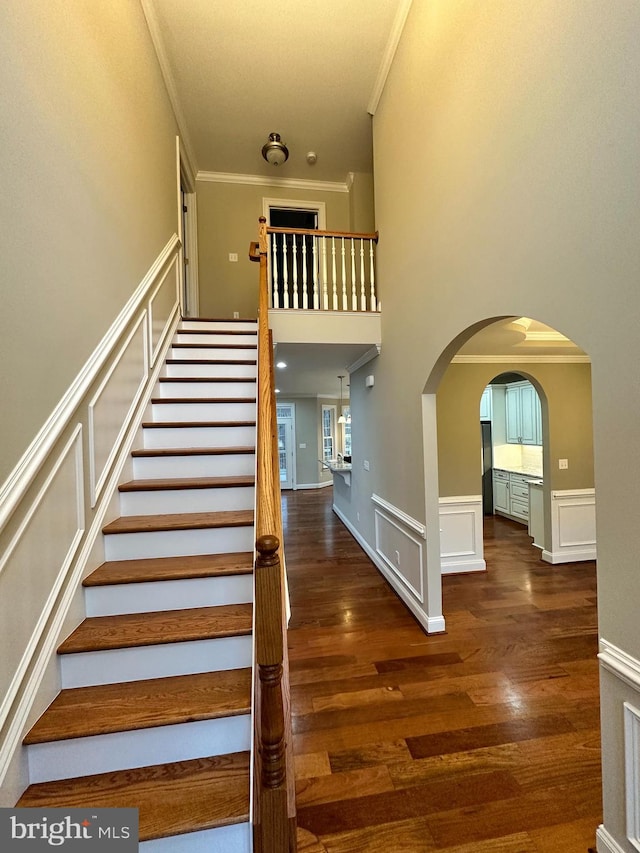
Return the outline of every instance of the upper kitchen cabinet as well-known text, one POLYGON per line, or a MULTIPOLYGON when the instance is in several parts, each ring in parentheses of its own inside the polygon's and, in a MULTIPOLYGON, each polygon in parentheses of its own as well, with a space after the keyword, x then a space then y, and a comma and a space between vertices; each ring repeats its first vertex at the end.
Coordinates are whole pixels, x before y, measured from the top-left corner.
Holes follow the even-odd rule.
POLYGON ((483 391, 480 403, 480 420, 488 421, 492 420, 492 389, 489 384, 483 391))
POLYGON ((540 400, 534 387, 528 380, 523 382, 511 383, 506 386, 505 402, 506 406, 506 443, 534 445, 542 445, 542 424, 540 400))

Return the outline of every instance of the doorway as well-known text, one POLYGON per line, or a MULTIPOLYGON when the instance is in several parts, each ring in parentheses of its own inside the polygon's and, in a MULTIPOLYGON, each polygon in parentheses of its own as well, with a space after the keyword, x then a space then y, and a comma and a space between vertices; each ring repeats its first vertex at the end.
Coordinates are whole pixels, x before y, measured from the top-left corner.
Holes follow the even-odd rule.
POLYGON ((293 404, 277 404, 277 432, 280 484, 282 490, 295 489, 295 408, 293 404))

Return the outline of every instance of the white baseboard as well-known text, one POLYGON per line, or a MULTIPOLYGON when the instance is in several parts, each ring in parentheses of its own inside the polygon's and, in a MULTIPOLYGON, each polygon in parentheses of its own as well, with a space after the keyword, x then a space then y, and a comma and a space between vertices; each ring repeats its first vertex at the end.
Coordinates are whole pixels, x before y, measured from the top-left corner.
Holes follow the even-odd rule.
POLYGON ((596 829, 596 843, 598 853, 626 853, 626 851, 620 846, 606 829, 603 824, 596 829))
POLYGON ((463 496, 441 497, 439 503, 441 564, 441 574, 450 574, 486 571, 486 563, 483 556, 483 518, 482 495, 476 496, 463 496))
POLYGON ((326 481, 315 483, 306 483, 298 484, 293 488, 296 490, 308 490, 325 488, 333 485, 333 480, 328 480, 330 481, 326 481))
POLYGON ((445 621, 443 616, 429 616, 422 608, 419 602, 398 582, 398 578, 390 568, 388 562, 372 548, 334 503, 333 510, 391 586, 427 633, 437 633, 445 631, 445 621))
POLYGON ((542 550, 542 559, 552 564, 596 560, 595 492, 594 488, 574 490, 551 491, 551 534, 552 548, 542 550))

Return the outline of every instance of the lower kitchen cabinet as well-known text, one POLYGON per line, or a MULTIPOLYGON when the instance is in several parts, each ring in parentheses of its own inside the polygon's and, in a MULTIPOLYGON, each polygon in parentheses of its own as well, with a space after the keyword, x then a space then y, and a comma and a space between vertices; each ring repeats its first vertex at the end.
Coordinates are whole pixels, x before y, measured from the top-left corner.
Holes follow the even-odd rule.
POLYGON ((494 511, 524 523, 528 523, 529 517, 529 481, 535 477, 517 473, 494 469, 493 474, 494 498, 494 511))

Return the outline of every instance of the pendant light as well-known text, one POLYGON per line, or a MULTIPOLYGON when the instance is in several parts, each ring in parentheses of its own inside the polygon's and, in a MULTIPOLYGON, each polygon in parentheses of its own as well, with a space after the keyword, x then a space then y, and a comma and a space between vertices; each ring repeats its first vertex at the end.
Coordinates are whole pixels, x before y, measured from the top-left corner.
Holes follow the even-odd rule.
POLYGON ((289 158, 289 151, 285 143, 281 141, 280 134, 274 132, 269 134, 269 139, 262 148, 262 155, 265 160, 272 165, 277 166, 282 165, 289 158))
POLYGON ((343 384, 342 386, 344 375, 338 376, 340 383, 340 415, 338 419, 338 424, 342 424, 346 423, 346 419, 342 411, 342 396, 343 384))

